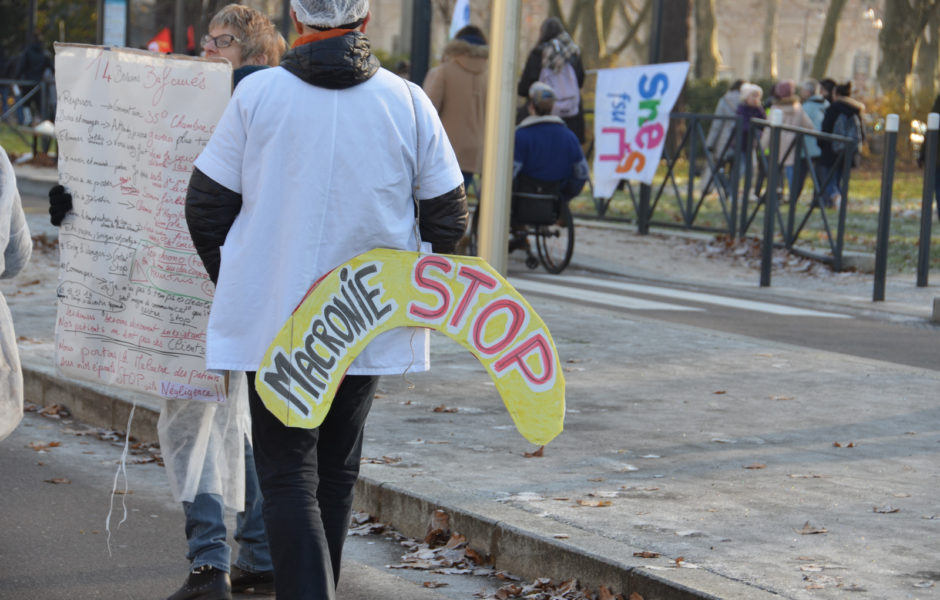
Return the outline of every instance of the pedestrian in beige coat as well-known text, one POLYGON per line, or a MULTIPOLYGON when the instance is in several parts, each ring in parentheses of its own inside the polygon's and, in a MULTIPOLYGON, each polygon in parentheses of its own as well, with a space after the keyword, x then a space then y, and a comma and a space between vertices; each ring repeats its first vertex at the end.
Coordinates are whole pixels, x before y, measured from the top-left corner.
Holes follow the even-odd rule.
MULTIPOLYGON (((799 97, 796 93, 796 84, 788 79, 777 83, 773 89, 774 100, 771 108, 781 110, 783 125, 811 130, 815 129, 812 122, 803 110, 799 97)), ((780 133, 780 140, 778 148, 778 154, 780 162, 784 167, 788 187, 792 188, 796 182, 794 180, 795 166, 799 167, 800 187, 805 173, 805 165, 795 163, 798 155, 803 163, 809 155, 809 149, 804 138, 805 149, 801 152, 793 145, 798 134, 783 129, 780 133)), ((762 131, 760 143, 763 150, 769 148, 771 128, 767 127, 762 131)))
POLYGON ((477 26, 469 25, 460 30, 444 49, 442 63, 428 72, 423 87, 439 114, 446 133, 454 150, 467 188, 473 175, 481 172, 487 79, 488 48, 484 33, 477 26))

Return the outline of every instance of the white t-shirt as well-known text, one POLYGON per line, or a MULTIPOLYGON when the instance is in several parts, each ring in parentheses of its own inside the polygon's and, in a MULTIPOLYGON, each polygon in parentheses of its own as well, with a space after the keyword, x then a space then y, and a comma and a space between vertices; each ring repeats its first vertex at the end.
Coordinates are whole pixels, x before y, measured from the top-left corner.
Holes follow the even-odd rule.
MULTIPOLYGON (((348 89, 332 90, 311 85, 277 66, 257 72, 239 84, 206 148, 194 164, 210 178, 229 189, 242 194, 243 205, 222 247, 219 279, 209 318, 206 360, 208 369, 256 371, 270 343, 313 283, 329 271, 358 254, 377 248, 416 250, 413 191, 419 199, 429 199, 453 190, 463 181, 456 158, 432 104, 420 88, 383 69, 367 81, 348 89)), ((358 356, 349 369, 350 374, 391 374, 428 369, 427 330, 398 329, 381 334, 358 356)))

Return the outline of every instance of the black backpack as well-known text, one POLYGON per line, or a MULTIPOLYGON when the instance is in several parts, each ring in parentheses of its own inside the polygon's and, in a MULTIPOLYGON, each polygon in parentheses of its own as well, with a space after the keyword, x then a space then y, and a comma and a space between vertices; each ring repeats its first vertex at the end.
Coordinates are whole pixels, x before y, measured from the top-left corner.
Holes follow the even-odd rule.
MULTIPOLYGON (((858 114, 851 114, 841 113, 835 120, 832 133, 840 136, 849 138, 855 141, 855 151, 851 159, 851 164, 854 168, 859 164, 861 148, 864 136, 860 118, 858 114)), ((832 150, 837 153, 843 152, 848 144, 847 142, 835 141, 832 144, 832 150)))

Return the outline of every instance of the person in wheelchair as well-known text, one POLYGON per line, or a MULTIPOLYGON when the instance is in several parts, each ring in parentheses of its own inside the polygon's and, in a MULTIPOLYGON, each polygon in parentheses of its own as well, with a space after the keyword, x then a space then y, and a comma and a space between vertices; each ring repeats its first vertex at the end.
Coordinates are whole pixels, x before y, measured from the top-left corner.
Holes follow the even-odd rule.
MULTIPOLYGON (((567 203, 580 193, 589 176, 588 165, 578 139, 559 117, 551 114, 556 98, 554 90, 547 84, 536 80, 529 88, 527 107, 529 115, 516 127, 514 153, 512 222, 514 226, 532 224, 532 220, 538 218, 537 211, 518 204, 528 201, 524 198, 524 194, 555 195, 563 202, 567 203)), ((509 251, 526 247, 525 229, 514 229, 509 251)))

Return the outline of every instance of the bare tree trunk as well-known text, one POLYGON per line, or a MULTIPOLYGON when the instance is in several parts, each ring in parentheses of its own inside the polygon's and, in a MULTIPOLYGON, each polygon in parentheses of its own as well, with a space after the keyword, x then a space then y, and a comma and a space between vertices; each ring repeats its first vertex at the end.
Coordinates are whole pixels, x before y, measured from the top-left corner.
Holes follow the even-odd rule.
MULTIPOLYGON (((568 15, 565 16, 561 0, 549 0, 549 14, 558 17, 566 29, 579 44, 584 64, 587 69, 608 67, 616 62, 620 54, 628 44, 636 41, 638 31, 650 9, 651 0, 643 0, 641 7, 635 7, 633 2, 624 2, 624 0, 572 0, 568 15), (624 35, 622 40, 611 39, 611 32, 619 28, 613 26, 615 20, 622 20, 624 35)), ((689 0, 680 0, 679 4, 685 4, 689 0)))
POLYGON ((690 0, 663 0, 663 25, 660 50, 661 62, 670 62, 687 61, 689 57, 690 9, 690 0))
POLYGON ((918 40, 929 19, 940 7, 938 0, 885 0, 885 11, 884 26, 879 35, 879 41, 881 60, 877 70, 878 81, 883 90, 899 90, 906 97, 907 89, 907 77, 912 71, 914 52, 918 40))
POLYGON ((814 58, 810 76, 816 79, 821 79, 825 77, 832 54, 837 40, 838 24, 847 0, 831 0, 826 15, 823 28, 814 58))
POLYGON ((694 71, 694 77, 712 82, 717 79, 719 58, 716 36, 715 0, 695 0, 695 27, 696 31, 695 40, 696 55, 694 71))
POLYGON ((776 24, 779 0, 766 0, 766 9, 763 33, 763 44, 762 49, 760 74, 775 80, 777 77, 777 68, 776 45, 777 38, 776 31, 776 24))
POLYGON ((928 18, 928 24, 917 46, 915 66, 915 72, 918 81, 917 92, 932 98, 936 92, 936 79, 938 63, 940 56, 940 43, 938 43, 938 35, 940 35, 940 14, 935 12, 928 18))

